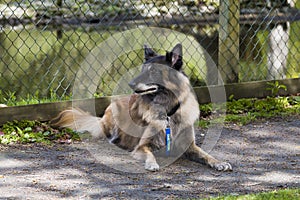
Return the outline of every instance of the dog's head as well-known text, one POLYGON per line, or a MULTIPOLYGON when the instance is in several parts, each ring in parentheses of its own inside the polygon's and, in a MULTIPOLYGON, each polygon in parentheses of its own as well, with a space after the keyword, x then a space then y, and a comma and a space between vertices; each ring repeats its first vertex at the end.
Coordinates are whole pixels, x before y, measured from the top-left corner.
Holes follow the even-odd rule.
POLYGON ((182 58, 182 44, 177 44, 171 51, 166 53, 165 55, 161 55, 157 54, 154 50, 149 47, 145 45, 144 49, 145 57, 145 61, 142 66, 142 72, 136 77, 130 81, 129 85, 133 90, 134 92, 142 95, 146 94, 150 94, 158 92, 161 88, 165 88, 169 85, 176 85, 176 81, 174 78, 178 75, 175 73, 183 73, 182 68, 183 63, 182 58))

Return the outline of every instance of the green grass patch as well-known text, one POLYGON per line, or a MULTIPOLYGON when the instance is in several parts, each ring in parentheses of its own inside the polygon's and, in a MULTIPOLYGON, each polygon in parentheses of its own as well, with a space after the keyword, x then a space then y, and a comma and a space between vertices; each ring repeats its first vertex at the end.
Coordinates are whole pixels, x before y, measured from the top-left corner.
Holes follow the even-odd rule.
POLYGON ((75 132, 70 129, 65 128, 60 130, 50 127, 49 124, 36 121, 23 120, 19 121, 14 121, 5 123, 0 129, 0 144, 4 144, 37 143, 42 143, 46 144, 57 143, 70 143, 74 141, 79 141, 80 139, 79 135, 75 132))
POLYGON ((212 103, 208 104, 200 105, 201 117, 199 121, 198 125, 203 128, 207 128, 211 123, 219 122, 231 122, 235 123, 239 125, 244 125, 254 121, 276 117, 283 117, 300 114, 300 96, 290 96, 286 97, 268 97, 264 99, 259 99, 253 98, 247 99, 231 100, 225 103, 217 105, 212 103))
POLYGON ((215 198, 210 198, 208 199, 215 200, 296 200, 300 199, 300 189, 286 189, 284 190, 279 190, 268 192, 260 193, 256 194, 252 194, 237 196, 231 196, 233 195, 219 197, 215 198))
POLYGON ((0 89, 0 103, 2 103, 8 106, 17 106, 33 104, 47 103, 54 102, 65 101, 70 100, 72 99, 72 95, 65 95, 62 97, 61 97, 54 92, 51 88, 48 96, 50 97, 41 97, 41 96, 38 91, 33 94, 34 95, 27 94, 26 97, 17 97, 16 92, 2 92, 0 89))

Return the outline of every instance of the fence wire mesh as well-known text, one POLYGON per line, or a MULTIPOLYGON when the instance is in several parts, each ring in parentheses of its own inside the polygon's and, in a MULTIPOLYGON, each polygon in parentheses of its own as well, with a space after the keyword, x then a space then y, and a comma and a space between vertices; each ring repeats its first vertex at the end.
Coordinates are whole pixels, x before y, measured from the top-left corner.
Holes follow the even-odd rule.
MULTIPOLYGON (((97 59, 98 55, 94 55, 95 59, 87 61, 87 57, 93 54, 93 50, 115 34, 134 29, 142 30, 146 27, 155 27, 164 28, 184 34, 184 37, 169 36, 165 38, 153 38, 163 47, 157 51, 170 50, 178 41, 186 44, 183 54, 186 74, 190 77, 193 86, 199 86, 217 84, 215 70, 210 70, 211 63, 215 63, 225 82, 245 82, 249 81, 283 79, 299 77, 300 71, 300 10, 300 0, 271 0, 265 1, 257 0, 253 1, 243 0, 239 1, 229 0, 189 0, 185 1, 179 0, 156 1, 152 0, 118 0, 114 1, 96 0, 85 1, 69 0, 47 0, 43 1, 29 0, 16 1, 10 0, 0 0, 0 103, 13 105, 17 102, 25 104, 42 102, 43 99, 60 100, 71 98, 76 77, 83 64, 92 66, 105 61, 97 59), (197 57, 192 49, 197 49, 197 43, 208 53, 197 57), (196 44, 189 39, 190 35, 195 38, 196 44)), ((117 59, 110 63, 110 67, 99 71, 92 68, 86 71, 86 79, 98 78, 95 91, 86 90, 93 96, 103 96, 112 94, 116 84, 124 74, 143 62, 143 40, 135 38, 125 43, 120 41, 114 42, 120 46, 128 45, 136 50, 130 52, 126 52, 116 55, 117 59)), ((106 49, 116 48, 107 44, 106 49)))

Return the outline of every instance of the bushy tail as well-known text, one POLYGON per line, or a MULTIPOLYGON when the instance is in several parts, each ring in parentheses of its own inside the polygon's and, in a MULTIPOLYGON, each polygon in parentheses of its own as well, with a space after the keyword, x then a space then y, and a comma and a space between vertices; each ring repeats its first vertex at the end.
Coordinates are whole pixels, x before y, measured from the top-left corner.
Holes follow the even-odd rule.
POLYGON ((79 132, 83 132, 87 131, 91 133, 93 137, 101 137, 103 136, 102 129, 101 118, 90 115, 90 114, 79 109, 72 108, 72 109, 65 110, 60 113, 57 117, 50 121, 51 125, 51 126, 58 127, 66 127, 79 132))

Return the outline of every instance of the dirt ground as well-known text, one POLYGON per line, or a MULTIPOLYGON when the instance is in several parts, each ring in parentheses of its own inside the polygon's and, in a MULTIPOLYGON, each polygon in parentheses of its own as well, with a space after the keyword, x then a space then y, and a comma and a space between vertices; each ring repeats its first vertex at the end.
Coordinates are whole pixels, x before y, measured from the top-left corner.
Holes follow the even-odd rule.
MULTIPOLYGON (((229 194, 235 195, 287 188, 300 188, 300 123, 299 116, 287 119, 275 119, 258 123, 253 123, 242 127, 231 124, 224 128, 220 137, 210 154, 220 159, 231 162, 233 166, 233 172, 217 172, 203 165, 182 159, 179 160, 157 172, 137 173, 120 171, 105 165, 95 157, 85 143, 81 143, 66 145, 57 144, 50 148, 42 145, 30 145, 0 146, 0 199, 113 199, 162 199, 185 198, 201 198, 229 194)), ((199 142, 206 130, 198 130, 197 141, 199 142)), ((119 159, 109 154, 104 158, 110 160, 119 159)))

